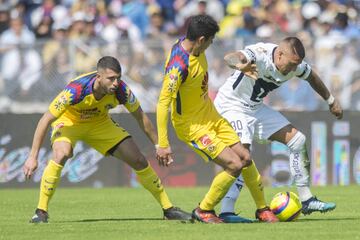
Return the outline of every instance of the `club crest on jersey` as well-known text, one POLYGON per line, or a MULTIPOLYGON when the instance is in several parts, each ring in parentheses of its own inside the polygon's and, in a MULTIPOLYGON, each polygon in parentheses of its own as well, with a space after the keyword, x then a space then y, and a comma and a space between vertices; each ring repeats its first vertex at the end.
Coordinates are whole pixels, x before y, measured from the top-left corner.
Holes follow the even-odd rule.
POLYGON ((206 133, 205 136, 204 134, 201 138, 200 136, 199 142, 200 141, 202 145, 206 147, 210 145, 212 142, 210 138, 206 133))
POLYGON ((216 148, 215 146, 211 144, 211 146, 210 144, 207 148, 209 152, 213 152, 217 149, 216 148))
POLYGON ((169 80, 168 90, 169 92, 173 92, 176 88, 177 84, 178 76, 174 74, 170 73, 169 78, 170 82, 169 80))
POLYGON ((64 94, 60 96, 57 100, 54 105, 56 109, 56 110, 61 111, 64 107, 66 104, 68 100, 67 101, 67 96, 64 94))

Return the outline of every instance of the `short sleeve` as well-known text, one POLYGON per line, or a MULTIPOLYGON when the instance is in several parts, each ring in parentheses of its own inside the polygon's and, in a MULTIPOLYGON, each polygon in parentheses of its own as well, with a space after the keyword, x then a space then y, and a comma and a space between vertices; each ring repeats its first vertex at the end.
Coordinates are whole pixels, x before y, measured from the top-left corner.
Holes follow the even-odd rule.
POLYGON ((139 108, 140 104, 138 100, 126 83, 124 81, 120 81, 120 83, 118 91, 116 93, 116 97, 118 100, 120 105, 122 103, 129 112, 133 112, 137 110, 139 108))
POLYGON ((57 95, 57 97, 53 100, 49 106, 49 109, 50 113, 56 117, 58 117, 62 115, 64 113, 68 106, 70 106, 72 103, 72 94, 69 90, 65 89, 57 95))
POLYGON ((163 95, 165 92, 165 95, 169 95, 173 98, 176 98, 177 93, 182 81, 182 74, 180 69, 176 68, 171 68, 170 70, 165 73, 163 85, 163 95))
POLYGON ((299 64, 297 68, 295 73, 297 77, 303 79, 307 79, 310 74, 312 69, 310 65, 304 61, 302 61, 301 64, 299 64))
POLYGON ((246 48, 240 51, 241 52, 245 55, 245 56, 251 63, 255 63, 262 59, 263 59, 264 54, 267 54, 268 48, 268 47, 266 44, 262 43, 259 43, 251 45, 244 47, 246 48))

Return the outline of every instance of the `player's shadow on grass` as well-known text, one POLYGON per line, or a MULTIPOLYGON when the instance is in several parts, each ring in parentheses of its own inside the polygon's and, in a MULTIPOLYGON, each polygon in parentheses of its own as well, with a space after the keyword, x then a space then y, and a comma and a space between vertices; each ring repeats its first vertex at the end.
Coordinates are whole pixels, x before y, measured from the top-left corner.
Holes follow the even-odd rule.
POLYGON ((63 221, 66 222, 108 222, 125 221, 161 221, 159 220, 163 221, 163 219, 161 218, 101 218, 97 219, 83 219, 79 220, 63 221))
POLYGON ((360 218, 360 217, 353 217, 337 218, 333 218, 325 217, 327 218, 322 218, 310 219, 304 218, 296 220, 298 222, 310 222, 315 221, 313 222, 318 221, 338 221, 355 220, 359 220, 360 218))

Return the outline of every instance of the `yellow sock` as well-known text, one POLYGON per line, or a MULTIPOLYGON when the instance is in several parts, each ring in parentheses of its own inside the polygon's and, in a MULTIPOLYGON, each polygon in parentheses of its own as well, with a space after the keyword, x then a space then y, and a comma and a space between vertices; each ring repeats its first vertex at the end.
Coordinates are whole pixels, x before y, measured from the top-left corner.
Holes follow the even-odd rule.
POLYGON ((151 193, 159 203, 163 209, 167 209, 173 206, 169 199, 167 194, 165 191, 160 179, 153 169, 149 164, 146 168, 139 171, 135 171, 141 184, 145 187, 144 188, 151 192, 151 193))
POLYGON ((48 206, 49 202, 53 195, 60 179, 61 171, 63 167, 52 160, 50 160, 48 164, 43 173, 40 186, 40 195, 39 199, 38 208, 44 210, 44 211, 48 211, 48 206))
POLYGON ((261 177, 257 169, 254 161, 253 160, 251 165, 247 167, 242 169, 242 175, 245 183, 249 189, 254 200, 256 205, 257 209, 261 209, 267 206, 266 203, 263 189, 263 185, 261 179, 261 177))
POLYGON ((222 199, 225 196, 229 189, 236 179, 236 178, 231 175, 225 171, 221 171, 217 176, 216 175, 212 183, 208 192, 205 196, 205 197, 201 202, 199 207, 203 210, 213 210, 215 207, 222 199))

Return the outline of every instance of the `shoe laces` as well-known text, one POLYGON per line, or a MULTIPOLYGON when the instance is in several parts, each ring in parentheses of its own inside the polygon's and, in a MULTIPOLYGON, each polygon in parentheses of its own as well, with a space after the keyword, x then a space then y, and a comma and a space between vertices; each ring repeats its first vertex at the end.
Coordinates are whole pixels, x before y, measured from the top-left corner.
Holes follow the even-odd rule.
POLYGON ((312 209, 319 209, 324 208, 325 204, 325 203, 319 200, 318 200, 315 196, 314 199, 309 202, 307 206, 307 208, 312 209))
POLYGON ((202 218, 209 219, 218 218, 216 215, 215 211, 213 210, 208 211, 200 210, 199 213, 200 214, 202 218))

